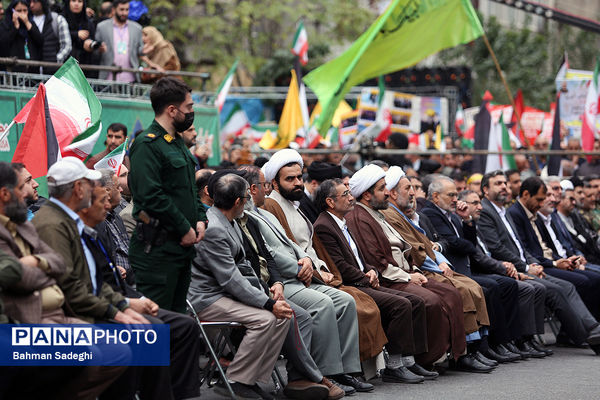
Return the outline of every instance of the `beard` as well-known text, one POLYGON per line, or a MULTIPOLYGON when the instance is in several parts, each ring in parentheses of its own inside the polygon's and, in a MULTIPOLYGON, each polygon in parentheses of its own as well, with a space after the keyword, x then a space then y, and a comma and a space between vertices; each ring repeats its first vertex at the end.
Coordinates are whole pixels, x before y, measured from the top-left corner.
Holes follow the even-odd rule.
POLYGON ((10 202, 6 204, 5 209, 5 215, 13 222, 17 224, 21 224, 27 221, 28 208, 25 202, 18 199, 13 195, 10 202))
POLYGON ((291 201, 298 201, 302 198, 304 193, 303 188, 302 186, 296 186, 291 190, 284 189, 280 184, 279 186, 279 192, 283 198, 284 198, 291 201))
POLYGON ((124 23, 127 21, 128 17, 128 15, 121 15, 117 14, 116 17, 117 18, 119 22, 124 23))
POLYGON ((369 201, 369 206, 374 210, 384 210, 388 208, 388 201, 387 197, 383 200, 382 201, 376 200, 373 196, 369 201))
POLYGON ((506 203, 509 197, 508 194, 504 194, 500 192, 499 192, 492 196, 492 201, 494 201, 502 203, 506 203))

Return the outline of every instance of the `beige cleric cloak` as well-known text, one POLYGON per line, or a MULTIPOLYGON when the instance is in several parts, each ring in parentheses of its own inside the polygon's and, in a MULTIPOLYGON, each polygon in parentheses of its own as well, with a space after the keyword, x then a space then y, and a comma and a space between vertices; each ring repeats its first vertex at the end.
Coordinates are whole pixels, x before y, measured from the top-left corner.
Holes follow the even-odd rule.
MULTIPOLYGON (((316 235, 312 236, 312 243, 317 256, 326 263, 328 270, 334 275, 334 279, 329 285, 350 294, 355 299, 358 317, 360 357, 361 361, 367 360, 376 356, 382 351, 383 346, 388 342, 381 324, 381 320, 379 308, 371 297, 356 288, 342 285, 342 279, 340 273, 324 247, 316 235)), ((274 199, 266 198, 263 208, 272 213, 280 222, 283 227, 288 238, 297 243, 289 225, 286 217, 280 205, 274 199)), ((319 280, 323 281, 317 270, 313 270, 313 275, 319 280)))

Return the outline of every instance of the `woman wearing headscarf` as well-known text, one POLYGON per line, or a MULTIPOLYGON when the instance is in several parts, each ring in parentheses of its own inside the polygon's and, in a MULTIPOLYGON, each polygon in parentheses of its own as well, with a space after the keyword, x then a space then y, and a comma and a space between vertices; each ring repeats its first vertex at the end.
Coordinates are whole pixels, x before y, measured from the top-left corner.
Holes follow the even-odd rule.
MULTIPOLYGON (((82 64, 98 64, 98 58, 94 54, 94 50, 91 46, 94 41, 95 31, 95 26, 92 19, 87 16, 86 12, 87 4, 87 0, 64 0, 63 10, 63 14, 66 19, 68 24, 72 42, 72 50, 71 55, 75 58, 82 64)), ((90 76, 92 75, 86 72, 86 75, 90 76)), ((94 75, 97 76, 97 71, 94 75)))
MULTIPOLYGON (((148 67, 162 72, 168 70, 179 71, 181 67, 179 59, 173 46, 169 41, 165 40, 163 36, 158 29, 152 26, 147 26, 142 29, 142 39, 144 44, 143 51, 143 56, 139 58, 149 66, 148 67)), ((143 73, 141 79, 143 83, 152 83, 162 77, 160 74, 151 74, 143 73)))
MULTIPOLYGON (((4 19, 0 23, 0 55, 4 57, 17 57, 18 59, 35 60, 39 60, 43 39, 35 23, 32 22, 32 16, 29 10, 29 0, 13 0, 5 11, 4 19)), ((17 72, 24 72, 35 69, 37 67, 16 66, 11 69, 17 72)), ((6 69, 3 65, 1 69, 6 69)))

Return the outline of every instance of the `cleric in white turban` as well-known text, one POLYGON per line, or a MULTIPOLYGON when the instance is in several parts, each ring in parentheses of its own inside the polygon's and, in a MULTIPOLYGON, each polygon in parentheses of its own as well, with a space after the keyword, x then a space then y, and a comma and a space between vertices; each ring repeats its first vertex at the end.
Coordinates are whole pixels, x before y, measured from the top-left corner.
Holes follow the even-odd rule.
POLYGON ((381 179, 386 176, 386 172, 382 168, 374 164, 370 164, 365 166, 356 172, 349 181, 349 185, 351 193, 354 198, 357 198, 370 188, 381 179))
POLYGON ((273 155, 267 163, 263 166, 262 170, 265 176, 265 180, 270 183, 275 177, 280 169, 288 164, 293 163, 298 163, 302 169, 303 167, 303 161, 301 156, 296 150, 290 149, 283 149, 273 154, 273 155))
POLYGON ((397 186, 401 178, 405 176, 405 174, 401 167, 397 166, 392 166, 387 171, 385 176, 386 188, 391 191, 393 189, 397 186))

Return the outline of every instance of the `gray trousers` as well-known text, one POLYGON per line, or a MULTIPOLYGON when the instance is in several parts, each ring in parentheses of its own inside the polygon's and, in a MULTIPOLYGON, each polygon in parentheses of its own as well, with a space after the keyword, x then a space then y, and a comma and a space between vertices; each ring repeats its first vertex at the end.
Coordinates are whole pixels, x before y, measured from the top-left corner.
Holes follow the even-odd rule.
POLYGON ((288 382, 304 379, 317 383, 321 382, 323 377, 311 355, 310 351, 312 340, 312 320, 309 313, 296 304, 289 300, 286 300, 294 312, 294 317, 291 319, 289 329, 283 345, 282 351, 287 361, 288 382))
POLYGON ((536 278, 535 281, 543 284, 546 289, 546 304, 557 316, 561 323, 561 330, 565 332, 572 341, 577 344, 583 343, 588 336, 590 331, 599 325, 595 318, 591 314, 581 299, 573 284, 567 281, 548 275, 542 279, 536 278))
POLYGON ((546 290, 544 285, 534 280, 521 281, 517 280, 519 300, 519 313, 522 336, 529 336, 537 334, 544 334, 544 329, 545 301, 546 290))
POLYGON ((312 320, 312 339, 310 350, 312 356, 322 374, 328 376, 346 373, 353 373, 361 371, 359 348, 358 325, 355 301, 349 294, 325 285, 313 283, 307 288, 300 282, 294 279, 284 282, 284 293, 287 298, 308 312, 312 320))
POLYGON ((289 319, 277 319, 272 312, 247 305, 227 297, 222 297, 197 314, 203 320, 232 321, 240 323, 247 329, 233 359, 226 372, 227 378, 233 381, 253 386, 256 382, 268 383, 275 364, 279 355, 289 327, 289 319))

